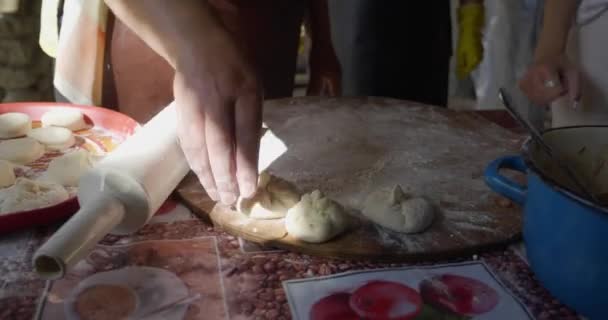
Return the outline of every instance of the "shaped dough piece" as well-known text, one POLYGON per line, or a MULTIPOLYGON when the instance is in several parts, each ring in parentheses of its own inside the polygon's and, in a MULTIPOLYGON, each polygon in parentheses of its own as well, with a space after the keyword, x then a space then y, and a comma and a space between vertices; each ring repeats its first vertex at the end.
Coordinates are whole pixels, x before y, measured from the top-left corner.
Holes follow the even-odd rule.
POLYGON ((339 204, 330 199, 325 197, 318 189, 311 193, 303 195, 301 200, 292 208, 288 210, 285 222, 286 229, 289 234, 299 240, 311 243, 321 243, 331 239, 347 230, 351 225, 351 219, 349 216, 339 204))
POLYGON ((0 142, 0 159, 9 161, 20 164, 27 164, 39 159, 44 153, 44 147, 39 142, 32 138, 28 137, 13 139, 0 142))
POLYGON ((74 135, 71 130, 65 128, 59 127, 43 127, 41 128, 36 128, 31 130, 27 135, 32 138, 45 145, 48 149, 61 151, 69 148, 74 145, 75 141, 74 135))
POLYGON ((422 232, 431 225, 435 215, 435 211, 432 205, 428 200, 419 197, 407 198, 399 185, 391 189, 385 189, 374 192, 368 196, 365 201, 362 213, 373 222, 384 227, 398 232, 407 233, 415 233, 422 232))
POLYGON ((16 177, 14 171, 14 166, 13 164, 9 162, 4 160, 0 160, 0 188, 4 188, 12 185, 15 183, 16 177))
POLYGON ((66 200, 69 198, 69 194, 63 186, 57 184, 31 180, 24 178, 18 178, 13 186, 4 190, 0 194, 0 214, 36 209, 57 204, 66 200))
POLYGON ((259 177, 257 193, 252 198, 248 199, 240 198, 237 204, 237 210, 242 213, 247 214, 250 218, 257 219, 276 219, 285 217, 289 209, 296 205, 300 199, 300 195, 295 186, 287 181, 264 172, 262 172, 259 177))
POLYGON ((31 118, 27 114, 16 112, 8 112, 0 115, 0 139, 6 139, 18 137, 26 135, 31 129, 31 118))
POLYGON ((59 108, 47 112, 41 117, 41 121, 43 126, 50 126, 63 127, 75 131, 86 129, 88 126, 85 121, 83 113, 79 109, 59 108))
POLYGON ((83 149, 80 149, 63 155, 52 160, 49 165, 45 173, 41 176, 40 180, 56 183, 66 187, 73 187, 78 185, 80 177, 92 167, 92 164, 89 152, 83 149))

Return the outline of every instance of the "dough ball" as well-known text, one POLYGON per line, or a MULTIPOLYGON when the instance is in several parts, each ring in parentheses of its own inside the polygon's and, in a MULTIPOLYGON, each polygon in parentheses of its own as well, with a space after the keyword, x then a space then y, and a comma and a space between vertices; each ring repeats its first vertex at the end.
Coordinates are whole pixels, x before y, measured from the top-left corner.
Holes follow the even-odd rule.
POLYGON ((43 126, 50 126, 63 127, 75 131, 86 129, 88 126, 85 121, 84 115, 81 111, 77 109, 63 108, 58 108, 44 113, 41 119, 43 126))
POLYGON ((20 164, 27 164, 39 159, 44 153, 44 147, 39 142, 32 138, 28 137, 9 140, 7 140, 0 142, 0 159, 9 161, 20 164))
POLYGON ((43 127, 33 129, 28 133, 28 137, 30 137, 36 140, 44 145, 48 148, 52 150, 64 150, 74 145, 75 141, 74 135, 71 130, 65 128, 59 127, 43 127))
POLYGON ((254 197, 247 199, 240 198, 237 204, 237 211, 247 214, 250 218, 257 219, 276 219, 285 217, 289 209, 296 205, 300 199, 300 195, 295 186, 289 182, 278 177, 273 176, 263 171, 259 176, 258 189, 254 197))
POLYGON ((408 198, 399 185, 391 189, 384 189, 371 193, 365 201, 362 213, 373 222, 384 227, 398 232, 407 233, 415 233, 422 232, 431 225, 435 215, 435 211, 431 203, 427 200, 420 197, 408 198))
POLYGON ((13 164, 9 162, 4 160, 0 160, 0 188, 4 188, 12 185, 15 183, 16 177, 14 171, 14 166, 13 164))
POLYGON ((12 112, 8 113, 0 114, 0 138, 5 139, 13 138, 23 136, 29 132, 31 128, 31 118, 27 114, 16 112, 12 112))
POLYGON ((92 165, 89 152, 83 149, 81 149, 67 153, 54 159, 50 162, 46 172, 42 175, 41 180, 52 182, 68 187, 73 187, 78 185, 80 177, 90 169, 92 165))
POLYGON ((300 201, 292 208, 288 210, 285 222, 286 229, 289 234, 299 240, 311 243, 321 243, 329 240, 347 230, 351 225, 351 219, 349 216, 339 204, 330 199, 325 197, 318 189, 311 193, 303 195, 300 201))
POLYGON ((32 180, 24 178, 18 178, 14 185, 4 190, 0 194, 0 213, 4 214, 14 212, 30 210, 54 205, 69 199, 69 194, 63 186, 57 184, 32 180))

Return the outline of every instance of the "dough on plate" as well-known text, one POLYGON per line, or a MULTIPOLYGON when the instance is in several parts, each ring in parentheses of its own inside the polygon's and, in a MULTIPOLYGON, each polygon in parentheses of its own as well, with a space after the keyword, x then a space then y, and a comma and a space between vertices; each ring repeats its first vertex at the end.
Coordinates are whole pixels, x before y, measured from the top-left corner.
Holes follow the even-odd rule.
POLYGON ((18 178, 14 185, 0 192, 0 214, 29 210, 55 205, 68 199, 69 195, 65 188, 58 184, 51 183, 40 181, 36 181, 25 178, 18 178))
POLYGON ((276 219, 285 217, 289 209, 296 205, 300 199, 300 195, 295 186, 289 182, 278 177, 273 176, 263 171, 259 177, 258 186, 258 190, 254 197, 247 199, 240 198, 237 204, 237 210, 242 213, 247 214, 250 218, 257 219, 276 219))
POLYGON ((324 196, 318 189, 311 193, 303 195, 300 201, 292 208, 288 210, 285 222, 285 228, 289 234, 299 240, 311 243, 321 243, 329 240, 347 230, 352 224, 351 218, 338 203, 324 196))
POLYGON ((71 130, 61 127, 44 127, 33 129, 26 135, 36 140, 44 145, 49 149, 54 150, 64 150, 74 145, 75 140, 74 136, 71 130))
POLYGON ((82 130, 88 127, 87 123, 85 122, 84 115, 81 111, 77 109, 63 108, 58 108, 47 112, 41 117, 41 121, 43 126, 50 126, 63 127, 69 129, 73 131, 77 131, 82 130))
POLYGON ((11 163, 5 160, 0 160, 0 188, 4 188, 13 185, 16 179, 16 177, 14 171, 14 165, 11 163))
POLYGON ((0 115, 0 139, 6 139, 13 138, 23 136, 27 134, 31 128, 31 118, 27 114, 16 112, 8 112, 0 115))
POLYGON ((391 189, 382 189, 370 194, 365 201, 362 212, 365 216, 375 223, 386 228, 399 232, 406 233, 415 233, 422 232, 431 225, 435 215, 435 211, 431 203, 426 199, 419 197, 408 198, 399 185, 391 189))
POLYGON ((83 149, 79 149, 65 154, 52 160, 49 164, 47 169, 40 179, 41 180, 56 183, 66 187, 73 187, 78 185, 80 177, 92 167, 91 157, 88 151, 83 149))
POLYGON ((44 153, 44 147, 39 142, 32 138, 28 137, 2 141, 0 143, 0 159, 9 161, 20 164, 27 164, 33 162, 41 157, 44 153))

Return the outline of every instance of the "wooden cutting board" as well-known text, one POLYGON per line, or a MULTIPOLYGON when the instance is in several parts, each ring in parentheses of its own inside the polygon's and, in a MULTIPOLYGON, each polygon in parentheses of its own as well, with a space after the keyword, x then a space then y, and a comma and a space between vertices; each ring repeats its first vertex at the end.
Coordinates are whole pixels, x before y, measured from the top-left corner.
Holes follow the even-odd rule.
POLYGON ((476 253, 482 250, 507 244, 520 238, 522 223, 521 211, 491 192, 484 182, 483 171, 488 163, 499 156, 516 153, 521 137, 499 127, 476 115, 397 100, 378 98, 343 98, 329 99, 308 97, 270 101, 265 104, 264 123, 268 127, 261 145, 261 166, 274 174, 294 183, 303 193, 317 189, 344 205, 360 221, 356 228, 328 242, 321 244, 308 244, 294 239, 286 233, 282 220, 253 220, 227 207, 211 202, 193 174, 188 176, 178 188, 177 193, 194 212, 211 220, 231 234, 254 242, 314 255, 342 258, 358 258, 401 261, 424 259, 440 259, 476 253), (407 193, 428 197, 439 209, 439 217, 427 231, 413 235, 404 235, 381 228, 362 217, 359 211, 367 194, 379 188, 391 187, 399 183, 407 193))

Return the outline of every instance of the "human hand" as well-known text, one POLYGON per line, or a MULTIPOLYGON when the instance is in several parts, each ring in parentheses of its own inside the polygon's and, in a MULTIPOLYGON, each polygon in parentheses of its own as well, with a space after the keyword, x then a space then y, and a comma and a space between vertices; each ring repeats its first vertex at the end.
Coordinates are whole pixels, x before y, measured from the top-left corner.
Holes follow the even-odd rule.
POLYGON ((580 71, 569 61, 565 55, 559 55, 550 57, 538 59, 532 66, 530 66, 522 78, 519 82, 519 87, 530 100, 535 104, 541 106, 546 106, 556 99, 567 94, 574 104, 578 103, 581 95, 580 84, 580 71))
POLYGON ((180 143, 191 169, 195 172, 211 199, 215 201, 220 200, 225 204, 233 204, 238 196, 249 197, 255 193, 257 182, 257 169, 262 110, 262 90, 256 74, 228 34, 224 30, 213 33, 210 37, 199 37, 206 41, 177 63, 174 84, 174 94, 177 107, 178 133, 180 143))

